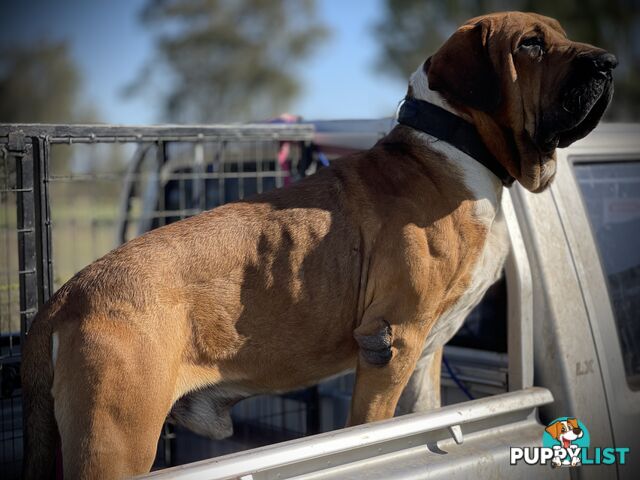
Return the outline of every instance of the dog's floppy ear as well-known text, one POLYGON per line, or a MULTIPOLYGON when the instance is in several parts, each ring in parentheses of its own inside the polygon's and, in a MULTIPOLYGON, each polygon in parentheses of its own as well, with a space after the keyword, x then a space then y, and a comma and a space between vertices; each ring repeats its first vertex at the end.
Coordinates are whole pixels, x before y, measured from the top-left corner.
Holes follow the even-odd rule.
POLYGON ((578 422, 576 418, 567 418, 567 423, 573 427, 574 429, 579 427, 578 424, 578 422))
POLYGON ((487 47, 487 27, 482 21, 472 25, 466 25, 457 30, 425 64, 430 89, 440 92, 448 100, 452 100, 473 108, 487 112, 492 112, 497 108, 500 102, 500 82, 490 59, 487 47))
POLYGON ((554 439, 558 439, 559 435, 560 435, 562 426, 561 422, 556 422, 545 428, 546 432, 550 434, 554 439))

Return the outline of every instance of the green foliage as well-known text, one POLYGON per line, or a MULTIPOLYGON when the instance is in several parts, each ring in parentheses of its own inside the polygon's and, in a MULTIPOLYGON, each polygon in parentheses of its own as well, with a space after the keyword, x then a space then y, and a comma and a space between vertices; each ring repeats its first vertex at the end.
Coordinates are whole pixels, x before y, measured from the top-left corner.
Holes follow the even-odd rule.
POLYGON ((157 57, 145 67, 133 85, 128 89, 130 93, 146 90, 152 85, 156 74, 169 72, 170 83, 163 96, 165 120, 187 122, 237 121, 263 118, 281 113, 299 92, 300 86, 295 76, 295 68, 327 34, 327 30, 316 19, 314 2, 309 0, 149 0, 141 15, 143 23, 156 32, 157 57))
MULTIPOLYGON (((69 54, 67 44, 63 42, 55 43, 21 44, 6 46, 1 49, 0 64, 0 123, 66 123, 88 121, 94 118, 91 110, 80 104, 79 94, 81 85, 81 79, 77 68, 69 54)), ((0 165, 0 181, 13 179, 15 165, 3 161, 0 165)), ((61 155, 55 159, 66 170, 71 167, 71 155, 61 155)))
POLYGON ((78 103, 81 80, 76 66, 70 57, 66 43, 59 42, 41 45, 14 45, 2 49, 0 64, 0 122, 15 123, 52 123, 57 122, 64 123, 86 121, 93 118, 92 113, 78 103))
POLYGON ((640 29, 640 3, 633 0, 593 0, 589 1, 571 0, 516 0, 507 2, 503 0, 386 0, 384 18, 373 30, 381 46, 377 67, 384 72, 405 79, 452 34, 456 27, 470 18, 490 12, 510 10, 531 11, 557 18, 572 39, 592 44, 606 49, 616 54, 620 63, 614 74, 616 92, 614 100, 607 113, 607 120, 640 120, 640 29))

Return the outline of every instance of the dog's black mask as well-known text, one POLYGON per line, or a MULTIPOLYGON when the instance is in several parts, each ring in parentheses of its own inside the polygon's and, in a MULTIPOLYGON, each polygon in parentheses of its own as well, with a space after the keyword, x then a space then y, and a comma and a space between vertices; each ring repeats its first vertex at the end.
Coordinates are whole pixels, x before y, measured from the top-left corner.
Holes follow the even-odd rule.
POLYGON ((616 57, 609 52, 601 52, 579 55, 573 60, 572 71, 559 95, 559 100, 554 108, 546 110, 540 123, 536 143, 544 150, 552 151, 556 147, 566 147, 585 136, 594 129, 611 101, 613 94, 613 84, 612 71, 618 63, 616 57))

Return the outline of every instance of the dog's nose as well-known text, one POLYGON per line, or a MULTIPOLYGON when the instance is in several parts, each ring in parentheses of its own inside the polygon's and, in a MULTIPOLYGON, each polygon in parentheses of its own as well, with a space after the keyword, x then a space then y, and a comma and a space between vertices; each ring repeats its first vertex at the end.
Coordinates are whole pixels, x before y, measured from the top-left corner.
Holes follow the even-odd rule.
POLYGON ((598 71, 607 72, 614 69, 618 65, 618 61, 616 56, 608 52, 603 53, 599 54, 592 57, 592 61, 594 65, 598 71))
POLYGON ((579 436, 582 431, 581 428, 577 427, 575 428, 573 428, 573 432, 577 435, 579 436))

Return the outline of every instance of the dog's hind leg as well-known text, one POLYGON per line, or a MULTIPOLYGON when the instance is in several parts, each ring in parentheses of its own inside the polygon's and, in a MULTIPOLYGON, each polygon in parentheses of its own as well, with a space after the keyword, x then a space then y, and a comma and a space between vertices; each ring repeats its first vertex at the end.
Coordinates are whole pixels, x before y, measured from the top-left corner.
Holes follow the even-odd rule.
POLYGON ((154 460, 158 440, 163 423, 171 405, 175 382, 176 363, 172 362, 173 352, 158 338, 145 335, 129 324, 122 323, 115 329, 105 329, 103 324, 97 327, 85 324, 83 329, 63 327, 59 333, 60 343, 58 358, 54 370, 53 392, 55 415, 62 442, 63 472, 65 478, 76 479, 90 478, 111 479, 122 478, 148 472, 154 460))

